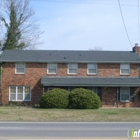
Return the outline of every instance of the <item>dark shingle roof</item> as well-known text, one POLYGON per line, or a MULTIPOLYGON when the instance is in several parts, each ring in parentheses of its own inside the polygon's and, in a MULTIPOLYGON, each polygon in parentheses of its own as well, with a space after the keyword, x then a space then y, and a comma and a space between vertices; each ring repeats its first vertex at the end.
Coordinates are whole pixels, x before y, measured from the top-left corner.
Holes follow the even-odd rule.
POLYGON ((112 78, 107 78, 106 76, 106 78, 90 77, 51 77, 45 76, 47 77, 42 77, 41 82, 43 85, 44 86, 96 86, 94 87, 99 86, 105 86, 110 87, 108 86, 113 86, 117 87, 117 86, 121 87, 125 86, 126 88, 126 86, 137 87, 135 86, 139 87, 140 85, 140 79, 138 78, 127 78, 129 77, 123 78, 125 77, 119 78, 114 77, 116 78, 114 78, 110 77, 112 78))
POLYGON ((5 62, 65 62, 77 62, 82 63, 87 62, 106 63, 106 62, 111 63, 121 63, 119 62, 126 63, 139 63, 140 61, 140 57, 135 53, 131 51, 70 51, 52 50, 5 50, 2 55, 0 59, 0 61, 5 62))

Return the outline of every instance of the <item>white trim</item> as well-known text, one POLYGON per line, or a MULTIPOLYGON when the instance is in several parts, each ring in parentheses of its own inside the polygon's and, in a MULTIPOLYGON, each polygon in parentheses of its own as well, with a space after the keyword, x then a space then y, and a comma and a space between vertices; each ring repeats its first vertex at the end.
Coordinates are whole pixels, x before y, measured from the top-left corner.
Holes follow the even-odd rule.
POLYGON ((120 75, 130 75, 130 69, 130 64, 120 64, 120 71, 120 75), (129 69, 126 70, 129 70, 129 73, 121 73, 122 68, 121 68, 123 65, 127 65, 129 68, 129 69))
POLYGON ((130 102, 130 87, 120 87, 120 101, 123 102, 130 102), (129 88, 129 100, 121 100, 121 88, 129 88))
POLYGON ((15 74, 25 74, 25 73, 26 69, 25 71, 26 67, 26 63, 24 63, 16 62, 15 65, 15 74), (20 72, 22 73, 18 72, 17 71, 17 64, 24 64, 24 72, 20 72))
POLYGON ((57 63, 47 63, 47 74, 57 74, 57 71, 58 67, 57 63), (49 65, 52 65, 50 64, 54 64, 56 68, 56 73, 49 73, 49 65))
POLYGON ((87 74, 90 75, 97 75, 97 72, 98 68, 96 63, 88 63, 87 66, 87 74), (89 73, 89 65, 95 65, 96 67, 95 71, 96 69, 96 73, 89 73))
POLYGON ((9 101, 31 101, 31 87, 27 86, 9 86, 9 101), (11 87, 15 87, 16 89, 16 93, 15 100, 11 100, 11 92, 10 94, 11 90, 10 92, 11 87), (23 100, 18 100, 18 87, 22 87, 23 89, 23 94, 22 92, 23 96, 23 100), (25 87, 27 87, 30 89, 29 93, 30 91, 29 95, 30 93, 30 100, 25 100, 25 87))
POLYGON ((72 75, 77 75, 78 73, 78 64, 76 63, 70 63, 68 64, 67 65, 67 74, 72 75), (76 73, 70 73, 69 70, 69 66, 70 64, 73 65, 73 64, 76 65, 77 71, 76 73))

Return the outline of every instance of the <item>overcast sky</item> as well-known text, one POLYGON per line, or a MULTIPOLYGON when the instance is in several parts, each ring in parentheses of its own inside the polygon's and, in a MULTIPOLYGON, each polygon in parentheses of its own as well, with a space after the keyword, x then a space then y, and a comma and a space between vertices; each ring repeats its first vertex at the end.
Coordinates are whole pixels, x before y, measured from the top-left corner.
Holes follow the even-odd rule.
POLYGON ((57 50, 86 50, 93 49, 98 47, 104 50, 121 50, 128 51, 132 50, 132 46, 136 43, 140 43, 139 35, 138 9, 138 0, 120 0, 123 15, 125 23, 132 45, 130 43, 126 35, 118 3, 118 0, 31 0, 31 5, 32 5, 41 28, 44 32, 40 40, 44 43, 38 46, 38 49, 57 50))

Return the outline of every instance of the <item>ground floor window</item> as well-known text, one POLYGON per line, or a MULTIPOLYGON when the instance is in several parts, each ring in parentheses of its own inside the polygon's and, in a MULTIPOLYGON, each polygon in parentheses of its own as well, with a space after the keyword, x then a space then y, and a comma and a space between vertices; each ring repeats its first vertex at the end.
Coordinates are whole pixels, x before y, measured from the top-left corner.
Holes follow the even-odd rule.
POLYGON ((30 101, 31 99, 31 92, 30 87, 24 86, 10 86, 9 89, 9 100, 12 101, 30 101))
POLYGON ((130 100, 130 88, 128 87, 121 87, 120 90, 120 101, 123 102, 129 102, 130 100))

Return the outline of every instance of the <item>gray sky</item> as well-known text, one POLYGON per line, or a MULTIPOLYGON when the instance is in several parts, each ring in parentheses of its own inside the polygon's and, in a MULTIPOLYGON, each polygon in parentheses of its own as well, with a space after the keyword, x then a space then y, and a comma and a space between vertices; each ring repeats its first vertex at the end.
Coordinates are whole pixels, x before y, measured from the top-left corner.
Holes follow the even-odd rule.
MULTIPOLYGON (((95 47, 99 47, 105 50, 120 50, 129 51, 133 49, 126 35, 119 7, 118 0, 31 0, 31 4, 36 12, 36 16, 40 25, 41 31, 42 29, 44 32, 40 40, 44 43, 38 46, 38 49, 57 50, 87 50, 92 49, 95 47)), ((130 40, 133 46, 136 42, 140 44, 139 30, 138 11, 139 10, 138 5, 138 0, 120 0, 123 16, 130 40)))

